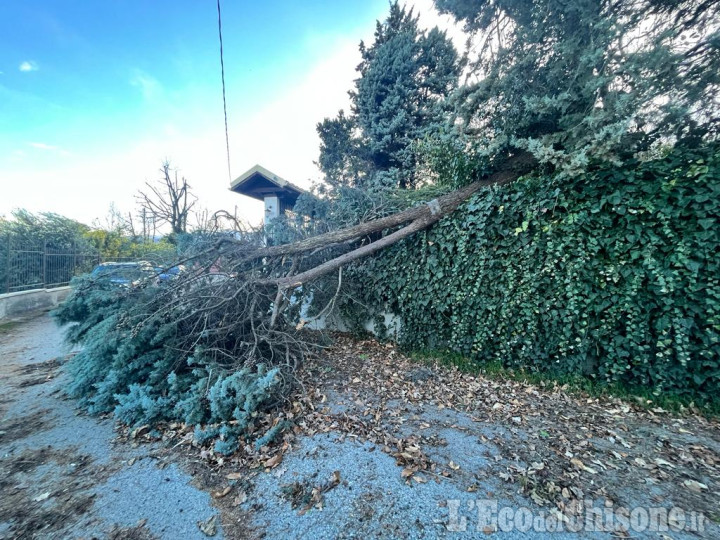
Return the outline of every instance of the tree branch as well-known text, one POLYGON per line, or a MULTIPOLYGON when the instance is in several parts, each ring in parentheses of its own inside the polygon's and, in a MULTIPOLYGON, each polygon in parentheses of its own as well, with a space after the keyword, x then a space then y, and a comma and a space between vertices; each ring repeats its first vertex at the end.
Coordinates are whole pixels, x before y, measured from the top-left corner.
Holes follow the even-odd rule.
MULTIPOLYGON (((239 258, 237 262, 242 263, 263 258, 302 253, 351 240, 411 222, 422 222, 424 227, 416 228, 417 224, 404 236, 399 237, 396 241, 433 223, 453 211, 464 201, 483 187, 506 184, 526 173, 538 162, 529 152, 522 152, 510 158, 494 173, 482 180, 477 181, 463 188, 447 194, 429 202, 392 215, 363 223, 345 229, 329 232, 294 243, 267 247, 255 250, 239 258)), ((373 243, 358 249, 369 248, 373 243)), ((378 249, 373 248, 368 254, 374 252, 378 249)))
POLYGON ((411 223, 371 243, 334 258, 301 273, 284 277, 257 281, 262 285, 277 285, 279 290, 296 287, 331 272, 351 262, 370 255, 430 226, 455 210, 466 200, 483 187, 506 184, 516 179, 537 163, 531 154, 525 152, 510 159, 502 168, 485 179, 476 182, 424 204, 399 213, 342 230, 324 234, 296 243, 260 249, 244 257, 244 262, 259 258, 304 252, 362 236, 401 224, 411 223))

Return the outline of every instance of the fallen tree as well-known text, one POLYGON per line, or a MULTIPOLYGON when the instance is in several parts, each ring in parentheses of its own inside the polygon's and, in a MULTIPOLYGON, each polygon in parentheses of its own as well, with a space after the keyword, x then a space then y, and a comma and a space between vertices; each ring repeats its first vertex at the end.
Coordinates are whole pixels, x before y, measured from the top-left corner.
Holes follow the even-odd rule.
MULTIPOLYGON (((402 227, 373 242, 367 243, 301 272, 297 272, 297 264, 287 275, 258 280, 259 285, 276 285, 283 290, 298 286, 320 277, 356 260, 370 255, 430 226, 457 209, 462 203, 479 190, 485 187, 506 184, 529 172, 536 163, 535 158, 528 152, 523 151, 509 158, 491 174, 464 187, 425 203, 391 215, 366 222, 341 230, 333 231, 290 244, 257 248, 249 252, 241 252, 235 261, 237 267, 261 259, 282 257, 312 253, 344 244, 348 245, 364 237, 400 226, 402 227)), ((218 253, 228 255, 228 251, 222 249, 225 244, 233 244, 228 240, 223 240, 214 248, 218 253)))
MULTIPOLYGON (((378 109, 325 123, 320 162, 326 177, 346 187, 379 190, 391 185, 416 185, 424 170, 431 170, 437 182, 464 186, 423 204, 282 245, 266 245, 261 230, 238 238, 211 236, 182 255, 192 269, 172 282, 157 285, 149 278, 123 291, 88 279, 78 280, 72 299, 57 312, 59 321, 80 323, 70 329, 69 339, 86 345, 70 364, 75 377, 70 390, 91 412, 115 411, 119 419, 131 424, 170 420, 204 427, 197 438, 216 437, 218 451, 231 452, 243 438, 265 443, 283 429, 279 417, 267 422, 258 420, 297 387, 294 374, 304 358, 322 345, 322 339, 302 330, 308 304, 318 313, 328 295, 331 307, 341 285, 332 274, 438 223, 484 186, 507 184, 539 164, 556 174, 554 181, 566 181, 603 163, 617 166, 637 158, 657 159, 673 141, 693 147, 718 138, 718 35, 716 2, 624 2, 584 0, 570 4, 548 0, 519 9, 516 0, 477 3, 437 0, 438 8, 452 15, 484 41, 468 67, 471 77, 449 98, 435 100, 448 117, 424 126, 420 133, 405 133, 408 142, 394 158, 376 144, 376 160, 366 160, 376 143, 398 140, 394 123, 407 115, 397 104, 409 102, 398 96, 383 103, 385 91, 364 102, 378 109), (429 146, 408 160, 396 159, 420 142, 429 146), (495 167, 480 178, 488 163, 495 167)), ((379 38, 399 36, 396 16, 378 27, 379 38)), ((427 70, 420 69, 407 84, 426 83, 427 70)), ((397 268, 408 272, 414 262, 410 259, 397 268)), ((396 59, 409 58, 398 45, 396 59)), ((386 72, 385 63, 372 74, 386 72)), ((523 307, 533 311, 532 298, 523 307)))
POLYGON ((261 231, 245 234, 241 239, 226 237, 211 241, 211 247, 195 247, 183 261, 191 269, 170 283, 157 284, 149 278, 130 288, 119 288, 104 279, 81 278, 74 283, 75 289, 69 301, 55 313, 60 323, 78 323, 69 329, 68 341, 85 344, 70 366, 74 378, 69 390, 91 413, 115 412, 119 419, 129 424, 144 424, 167 420, 206 427, 197 433, 198 439, 216 438, 218 452, 234 451, 241 437, 265 441, 282 428, 274 421, 266 421, 264 431, 257 426, 257 415, 284 402, 297 385, 295 374, 303 359, 323 345, 323 336, 303 330, 297 319, 312 290, 305 286, 352 262, 382 250, 444 218, 482 187, 509 183, 533 167, 534 159, 524 152, 510 158, 483 179, 424 204, 388 216, 286 245, 266 246, 261 231), (380 238, 369 241, 372 234, 380 238))

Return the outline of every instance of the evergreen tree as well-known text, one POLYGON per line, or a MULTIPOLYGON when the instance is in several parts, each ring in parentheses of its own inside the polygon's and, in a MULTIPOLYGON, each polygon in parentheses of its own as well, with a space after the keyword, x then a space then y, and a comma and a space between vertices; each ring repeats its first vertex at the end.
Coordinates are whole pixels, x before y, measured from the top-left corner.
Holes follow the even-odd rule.
POLYGON ((336 118, 332 119, 327 118, 316 126, 321 140, 320 155, 317 164, 325 175, 326 180, 331 186, 348 185, 354 185, 358 183, 364 166, 360 154, 359 142, 356 136, 356 121, 354 117, 347 117, 342 109, 336 118))
POLYGON ((718 21, 720 3, 708 0, 680 1, 656 0, 435 0, 438 8, 464 22, 468 32, 475 34, 477 55, 470 66, 476 81, 459 90, 455 102, 466 136, 477 152, 491 158, 512 147, 530 150, 541 162, 558 167, 565 175, 582 171, 594 159, 619 164, 634 153, 681 140, 686 143, 717 136, 720 77, 720 37, 718 21))
POLYGON ((356 81, 356 87, 350 94, 352 101, 352 114, 348 116, 341 112, 335 119, 328 119, 317 125, 321 140, 320 166, 329 182, 366 187, 380 186, 410 188, 416 185, 415 167, 416 161, 414 143, 437 131, 445 124, 444 99, 455 88, 461 68, 459 57, 451 42, 443 32, 435 28, 428 32, 418 29, 418 16, 395 1, 390 7, 390 14, 384 22, 377 21, 373 45, 360 44, 362 60, 357 69, 360 76, 356 81))

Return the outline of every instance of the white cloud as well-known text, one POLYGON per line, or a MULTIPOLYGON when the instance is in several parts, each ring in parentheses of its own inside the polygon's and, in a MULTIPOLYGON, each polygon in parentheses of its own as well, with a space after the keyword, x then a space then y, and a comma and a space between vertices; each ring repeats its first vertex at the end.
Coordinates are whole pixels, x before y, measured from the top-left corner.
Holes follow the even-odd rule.
POLYGON ((134 71, 133 75, 131 76, 130 83, 134 87, 139 88, 142 94, 145 99, 152 99, 158 96, 162 91, 162 84, 155 78, 140 69, 134 71))
POLYGON ((40 142, 30 142, 29 145, 34 148, 44 150, 55 151, 60 149, 56 146, 55 146, 40 142))
POLYGON ((28 61, 24 61, 20 64, 18 69, 22 72, 29 72, 36 71, 40 68, 39 67, 35 61, 30 60, 28 61))
POLYGON ((416 13, 420 16, 420 27, 427 29, 437 26, 440 30, 444 30, 452 41, 455 47, 461 55, 464 50, 468 36, 463 30, 463 25, 456 23, 453 16, 445 14, 440 14, 435 7, 433 0, 409 0, 406 4, 408 8, 412 7, 416 13))
POLYGON ((251 166, 259 163, 287 179, 308 187, 311 180, 319 179, 319 172, 313 162, 319 155, 319 139, 316 132, 316 124, 325 118, 335 116, 340 108, 348 109, 350 104, 347 92, 352 88, 353 81, 356 76, 355 67, 361 60, 355 39, 336 40, 326 48, 333 53, 320 62, 302 80, 288 81, 288 90, 279 98, 263 107, 250 117, 232 119, 232 107, 229 103, 231 155, 235 177, 251 166))
POLYGON ((58 156, 67 157, 72 155, 70 152, 58 146, 45 143, 41 142, 29 142, 28 144, 33 148, 49 153, 52 153, 58 156))

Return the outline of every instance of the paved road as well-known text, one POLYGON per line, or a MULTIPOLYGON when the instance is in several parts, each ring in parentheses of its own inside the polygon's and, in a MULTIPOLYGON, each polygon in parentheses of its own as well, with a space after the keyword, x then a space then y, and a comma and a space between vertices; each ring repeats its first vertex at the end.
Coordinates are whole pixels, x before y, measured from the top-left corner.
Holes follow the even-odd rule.
MULTIPOLYGON (((190 484, 191 478, 174 464, 153 457, 154 446, 144 445, 134 448, 129 444, 114 444, 115 433, 112 420, 92 418, 79 413, 73 402, 62 397, 63 374, 61 368, 62 359, 70 352, 62 343, 62 332, 46 314, 26 321, 0 326, 0 494, 0 538, 202 538, 208 538, 199 529, 198 522, 205 522, 217 514, 209 495, 190 484)), ((222 537, 218 518, 216 538, 222 537)))
MULTIPOLYGON (((684 503, 689 491, 681 482, 694 477, 711 486, 703 494, 710 502, 717 497, 715 474, 720 445, 716 423, 628 412, 625 416, 548 392, 544 403, 556 403, 570 428, 566 434, 539 404, 544 394, 537 388, 496 397, 492 381, 477 381, 478 416, 439 405, 461 390, 455 378, 405 362, 401 370, 382 345, 355 344, 348 353, 341 347, 318 373, 331 373, 317 390, 328 400, 317 404, 325 424, 293 439, 278 468, 245 470, 239 482, 229 484, 225 474, 234 468, 209 472, 216 477, 205 488, 216 492, 231 484, 234 495, 214 500, 222 511, 226 537, 305 538, 384 538, 389 539, 486 538, 478 505, 487 499, 516 513, 531 509, 536 516, 548 515, 549 509, 518 493, 520 485, 503 478, 504 472, 529 465, 518 458, 520 447, 529 447, 532 461, 557 457, 544 446, 550 437, 530 436, 527 430, 545 428, 584 449, 593 446, 605 462, 615 459, 620 468, 586 475, 585 482, 607 484, 624 505, 643 507, 684 503), (410 439, 421 434, 424 454, 453 473, 446 478, 423 469, 420 481, 405 481, 395 458, 380 450, 385 437, 410 439), (493 401, 511 399, 533 421, 520 427, 489 417, 493 401), (383 435, 377 444, 357 442, 351 427, 342 429, 347 420, 377 418, 383 435), (630 423, 624 439, 597 434, 587 440, 597 422, 630 423), (321 498, 323 504, 306 511, 314 489, 339 476, 340 482, 321 498), (442 388, 442 400, 416 397, 433 388, 442 388), (665 469, 646 474, 645 463, 660 463, 665 469), (371 415, 378 405, 383 392, 382 415, 371 415)), ((116 443, 112 419, 93 419, 77 412, 74 402, 62 398, 62 359, 70 352, 62 347, 62 333, 46 315, 19 324, 0 326, 0 538, 207 538, 197 525, 216 517, 216 538, 221 538, 220 517, 207 492, 192 486, 190 476, 160 446, 116 443)), ((549 533, 540 528, 500 530, 491 535, 506 540, 525 538, 614 538, 610 532, 549 533)), ((720 538, 719 524, 708 521, 704 532, 633 532, 632 538, 720 538)), ((201 467, 194 472, 197 485, 208 470, 201 467)))

